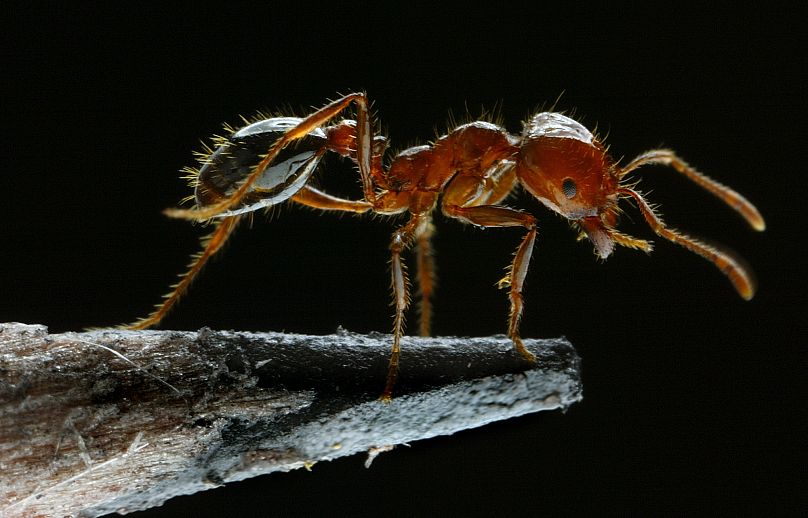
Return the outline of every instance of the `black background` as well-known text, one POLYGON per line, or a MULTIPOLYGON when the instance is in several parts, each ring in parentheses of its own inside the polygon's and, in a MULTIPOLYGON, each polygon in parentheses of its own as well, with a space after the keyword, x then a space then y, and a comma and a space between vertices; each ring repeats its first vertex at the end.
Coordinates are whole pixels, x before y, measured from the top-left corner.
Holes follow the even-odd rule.
MULTIPOLYGON (((731 246, 754 266, 761 287, 753 302, 743 302, 713 265, 659 238, 652 256, 623 248, 601 263, 561 220, 523 194, 510 202, 537 215, 541 230, 527 283, 523 337, 568 336, 583 358, 585 400, 568 411, 529 416, 382 454, 368 471, 359 456, 316 465, 312 471, 269 475, 170 502, 138 516, 216 515, 235 510, 243 516, 324 514, 342 510, 356 515, 514 512, 560 514, 589 510, 666 513, 749 510, 806 511, 805 416, 805 268, 804 241, 806 59, 797 49, 804 32, 797 13, 657 11, 520 8, 491 4, 484 10, 437 7, 293 7, 265 2, 260 9, 224 3, 214 9, 4 6, 2 57, 2 229, 0 320, 43 324, 55 332, 131 321, 147 312, 186 263, 204 230, 161 215, 189 192, 177 173, 204 139, 241 115, 285 106, 304 114, 341 93, 366 89, 395 150, 430 139, 446 128, 450 110, 458 118, 500 105, 504 125, 518 133, 521 121, 542 104, 572 109, 591 127, 597 124, 615 155, 627 157, 664 144, 705 172, 745 194, 767 218, 768 231, 755 234, 731 211, 671 170, 647 168, 642 185, 673 225, 731 246)), ((319 214, 290 206, 238 233, 223 256, 209 267, 163 328, 270 330, 324 334, 341 325, 358 333, 390 329, 388 238, 398 221, 319 214)), ((518 229, 479 231, 438 215, 435 243, 440 277, 433 331, 443 335, 489 335, 506 330, 507 296, 494 287, 522 234, 518 229)), ((358 197, 357 175, 337 163, 324 182, 334 191, 358 197)), ((654 237, 628 204, 625 230, 644 237, 654 237)))

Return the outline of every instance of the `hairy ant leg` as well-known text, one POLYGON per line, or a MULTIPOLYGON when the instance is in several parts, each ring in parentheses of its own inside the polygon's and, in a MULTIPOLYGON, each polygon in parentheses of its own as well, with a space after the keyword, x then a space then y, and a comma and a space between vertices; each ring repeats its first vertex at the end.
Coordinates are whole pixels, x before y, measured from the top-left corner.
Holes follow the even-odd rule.
MULTIPOLYGON (((215 221, 215 230, 209 235, 203 239, 203 251, 194 256, 187 272, 180 276, 181 280, 176 284, 172 286, 173 291, 166 295, 161 303, 156 306, 156 310, 146 317, 128 326, 129 329, 146 329, 158 324, 165 317, 184 294, 209 259, 219 251, 230 236, 242 215, 224 217, 215 221)), ((342 199, 323 192, 309 186, 305 186, 290 199, 297 203, 317 209, 358 213, 364 213, 372 208, 368 202, 342 199)))
POLYGON ((510 208, 499 206, 479 206, 465 207, 444 204, 443 211, 446 215, 462 221, 483 227, 505 227, 522 226, 528 230, 517 249, 507 275, 498 283, 500 287, 510 286, 509 297, 511 305, 509 318, 508 335, 512 340, 517 351, 529 361, 535 362, 535 356, 524 347, 519 331, 519 325, 523 311, 523 301, 522 290, 527 273, 537 233, 536 220, 532 215, 510 208))
POLYGON ((431 336, 432 303, 431 299, 436 279, 434 254, 432 244, 432 238, 434 234, 434 227, 431 215, 420 218, 420 222, 415 231, 417 264, 417 271, 420 301, 418 308, 419 312, 419 335, 424 336, 431 336))
POLYGON ((410 300, 409 291, 409 281, 401 257, 402 252, 410 246, 423 220, 428 220, 427 215, 412 214, 410 220, 404 225, 395 231, 392 237, 390 246, 391 254, 391 282, 393 293, 393 303, 395 310, 393 333, 393 344, 388 369, 388 373, 385 388, 381 397, 381 401, 391 401, 392 393, 398 374, 400 351, 400 343, 404 328, 404 315, 409 305, 410 300))
POLYGON ((202 239, 203 250, 192 257, 188 271, 180 276, 180 281, 172 286, 172 291, 164 296, 163 300, 152 313, 136 322, 125 327, 132 330, 146 329, 159 323, 186 292, 188 288, 210 258, 220 250, 235 229, 241 217, 241 215, 221 218, 214 223, 215 227, 213 232, 202 239))

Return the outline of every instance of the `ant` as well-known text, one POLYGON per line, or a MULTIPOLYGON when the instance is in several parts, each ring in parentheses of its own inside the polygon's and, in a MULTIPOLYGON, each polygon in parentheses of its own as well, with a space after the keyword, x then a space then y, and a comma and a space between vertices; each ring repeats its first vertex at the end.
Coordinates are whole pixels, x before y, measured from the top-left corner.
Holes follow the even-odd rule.
POLYGON ((216 140, 217 147, 202 159, 200 169, 190 169, 196 206, 189 209, 166 209, 165 214, 174 218, 214 222, 214 231, 203 240, 203 250, 194 256, 188 270, 152 314, 129 327, 142 330, 160 322, 187 289, 208 259, 219 251, 245 214, 288 201, 323 210, 390 215, 408 213, 408 221, 394 231, 390 244, 392 285, 395 312, 392 350, 382 400, 389 401, 397 377, 405 311, 409 304, 409 285, 401 254, 415 243, 421 304, 420 334, 430 334, 430 298, 433 290, 432 213, 439 206, 444 215, 480 227, 522 227, 525 233, 499 286, 509 288, 510 310, 507 332, 519 354, 533 363, 537 358, 524 346, 518 329, 523 312, 522 292, 537 234, 536 217, 501 203, 520 185, 548 208, 566 218, 579 233, 594 244, 596 256, 606 260, 616 245, 651 252, 653 243, 617 231, 620 198, 633 199, 646 222, 656 234, 709 260, 727 276, 740 296, 749 301, 756 291, 751 272, 731 255, 667 226, 626 176, 642 166, 652 164, 668 165, 739 212, 756 231, 763 231, 766 224, 757 209, 740 194, 695 170, 671 150, 657 149, 643 153, 623 167, 613 160, 599 139, 578 122, 560 113, 540 112, 525 122, 522 134, 512 134, 494 123, 476 121, 456 127, 429 145, 414 146, 399 153, 385 166, 382 162, 389 143, 385 136, 374 136, 367 94, 352 93, 332 102, 304 118, 276 117, 255 121, 216 140), (308 183, 320 160, 328 151, 348 158, 358 166, 364 198, 359 200, 340 199, 317 189, 308 183), (354 104, 357 119, 334 119, 354 104))

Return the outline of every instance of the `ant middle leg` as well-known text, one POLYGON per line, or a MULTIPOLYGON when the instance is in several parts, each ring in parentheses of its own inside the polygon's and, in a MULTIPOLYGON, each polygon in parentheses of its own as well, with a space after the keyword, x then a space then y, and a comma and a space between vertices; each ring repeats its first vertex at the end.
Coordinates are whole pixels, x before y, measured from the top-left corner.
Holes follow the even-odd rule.
POLYGON ((430 215, 420 219, 420 222, 415 231, 417 264, 417 271, 420 300, 419 309, 419 336, 431 336, 432 305, 431 298, 434 289, 436 277, 435 268, 435 263, 432 244, 432 238, 434 234, 434 226, 430 215))
POLYGON ((392 393, 398 374, 400 351, 400 343, 404 328, 404 315, 409 305, 410 300, 409 291, 409 282, 401 256, 402 252, 410 246, 419 226, 429 216, 413 214, 407 223, 395 231, 392 237, 390 246, 391 254, 391 281, 395 311, 393 331, 393 344, 388 367, 388 373, 384 391, 380 399, 388 403, 392 397, 392 393))
POLYGON ((498 282, 499 287, 509 286, 510 311, 509 318, 508 335, 512 340, 517 351, 528 361, 535 362, 536 358, 524 345, 519 332, 519 326, 524 307, 522 292, 530 261, 537 233, 536 220, 532 215, 506 207, 489 205, 466 207, 455 205, 443 205, 443 212, 448 216, 482 227, 505 227, 522 226, 528 230, 517 249, 512 262, 505 277, 498 282))

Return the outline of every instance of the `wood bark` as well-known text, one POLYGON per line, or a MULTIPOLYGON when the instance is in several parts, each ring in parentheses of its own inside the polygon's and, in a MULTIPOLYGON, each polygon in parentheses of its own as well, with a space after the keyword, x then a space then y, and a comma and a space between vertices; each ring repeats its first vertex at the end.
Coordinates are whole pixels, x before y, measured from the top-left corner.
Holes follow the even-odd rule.
POLYGON ((197 332, 103 330, 81 333, 49 334, 46 326, 0 323, 0 516, 97 516, 112 512, 124 513, 156 506, 174 496, 192 493, 269 472, 286 471, 361 452, 374 455, 393 446, 474 427, 526 413, 566 407, 582 398, 578 356, 566 339, 525 340, 525 344, 540 360, 533 366, 517 355, 508 337, 464 338, 404 338, 402 368, 394 399, 388 404, 380 402, 391 340, 388 334, 359 335, 341 330, 329 336, 201 330, 197 332))

